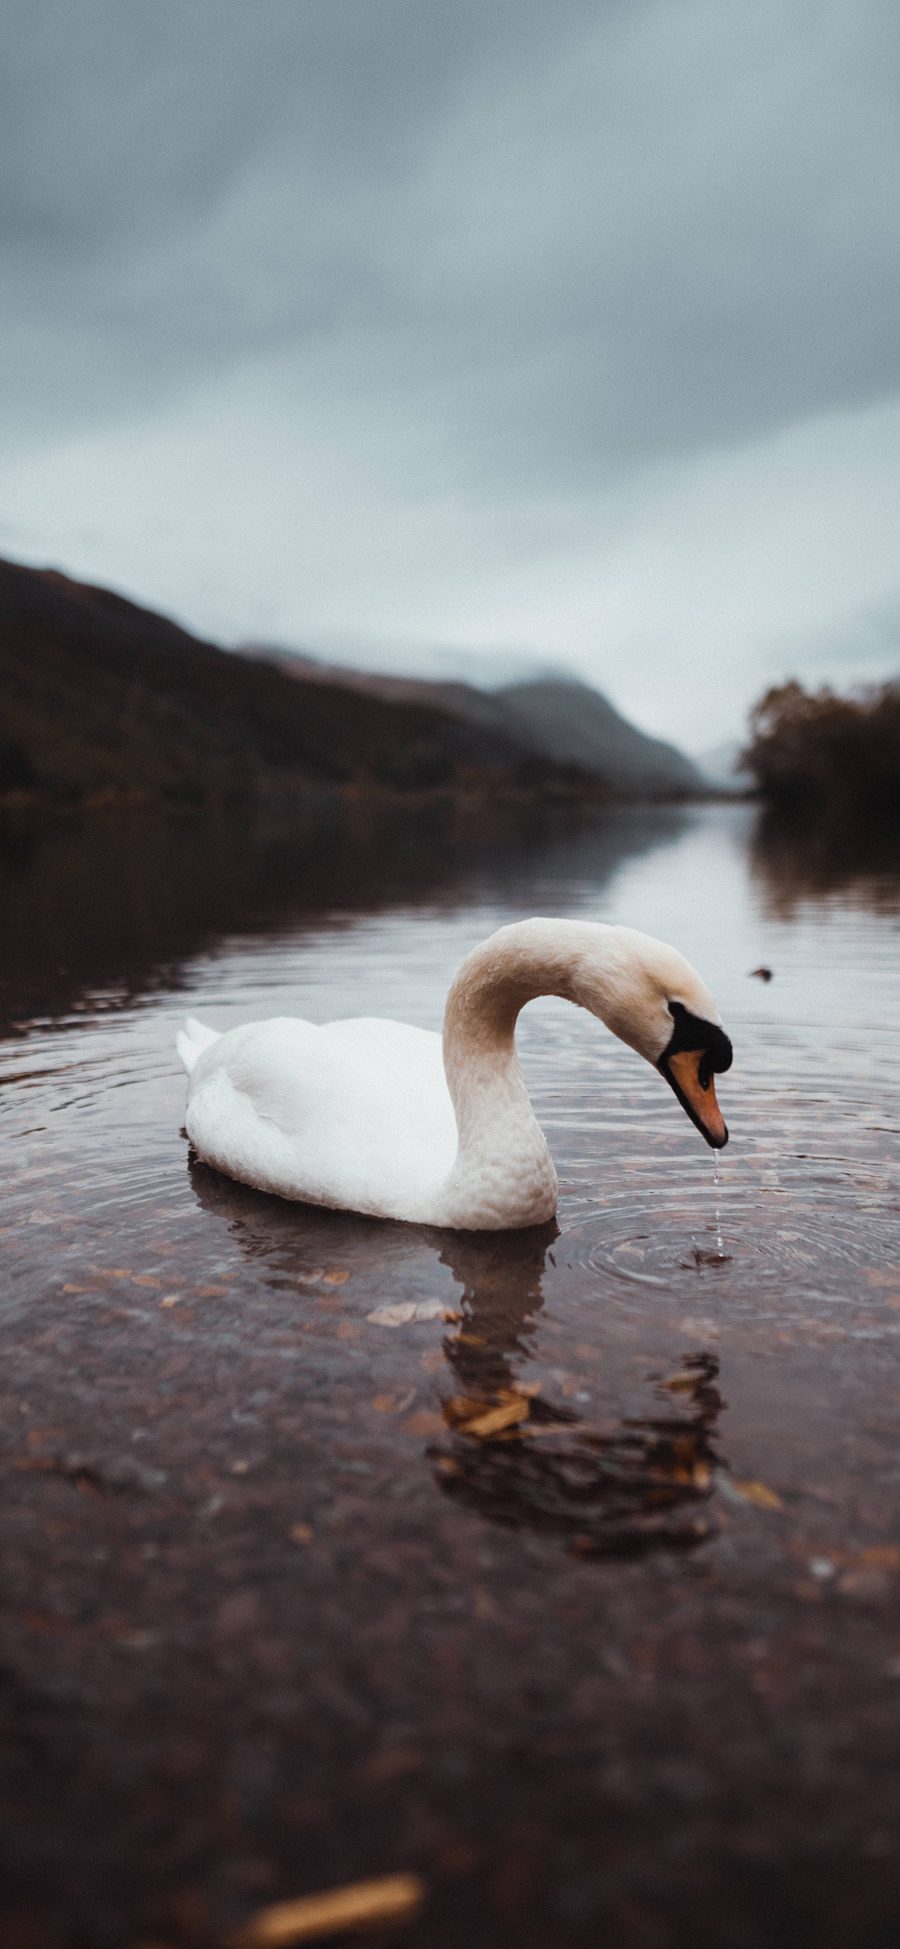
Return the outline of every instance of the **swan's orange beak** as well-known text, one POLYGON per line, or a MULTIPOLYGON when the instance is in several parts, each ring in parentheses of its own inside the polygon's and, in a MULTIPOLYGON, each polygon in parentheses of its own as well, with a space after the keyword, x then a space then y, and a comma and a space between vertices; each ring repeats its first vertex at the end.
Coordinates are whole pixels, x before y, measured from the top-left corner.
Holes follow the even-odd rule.
POLYGON ((659 1066, 688 1115, 712 1148, 723 1148, 728 1141, 728 1131, 717 1100, 713 1073, 708 1053, 699 1049, 684 1049, 662 1056, 659 1066))

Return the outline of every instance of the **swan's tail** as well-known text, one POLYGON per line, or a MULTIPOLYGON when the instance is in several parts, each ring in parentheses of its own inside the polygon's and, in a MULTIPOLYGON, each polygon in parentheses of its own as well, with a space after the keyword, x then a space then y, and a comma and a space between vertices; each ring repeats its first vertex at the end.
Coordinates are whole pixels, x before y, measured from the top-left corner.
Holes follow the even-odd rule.
POLYGON ((200 1056, 206 1048, 219 1038, 219 1032, 207 1027, 192 1017, 187 1017, 184 1028, 176 1035, 176 1046, 177 1052, 187 1072, 192 1072, 200 1056))

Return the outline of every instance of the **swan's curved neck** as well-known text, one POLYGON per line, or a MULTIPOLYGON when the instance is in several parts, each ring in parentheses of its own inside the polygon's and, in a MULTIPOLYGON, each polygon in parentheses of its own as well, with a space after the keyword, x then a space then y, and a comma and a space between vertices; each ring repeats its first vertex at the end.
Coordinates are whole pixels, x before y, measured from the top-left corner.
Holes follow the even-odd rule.
POLYGON ((503 1198, 523 1199, 533 1208, 537 1189, 545 1198, 548 1216, 555 1210, 556 1177, 543 1135, 534 1116, 516 1055, 515 1028, 519 1012, 530 999, 549 994, 578 1001, 578 965, 585 929, 577 922, 531 920, 504 928, 469 954, 450 989, 444 1017, 443 1049, 446 1077, 457 1120, 459 1148, 447 1191, 464 1187, 470 1200, 474 1183, 480 1182, 489 1201, 497 1195, 492 1184, 498 1160, 502 1161, 503 1198))

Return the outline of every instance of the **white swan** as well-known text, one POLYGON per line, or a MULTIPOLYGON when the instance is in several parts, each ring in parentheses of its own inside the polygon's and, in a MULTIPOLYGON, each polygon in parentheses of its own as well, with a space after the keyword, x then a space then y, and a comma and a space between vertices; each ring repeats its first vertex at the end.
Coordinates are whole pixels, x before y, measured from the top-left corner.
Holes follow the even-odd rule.
POLYGON ((503 927, 467 956, 450 990, 441 1036, 382 1018, 341 1020, 321 1025, 286 1017, 242 1026, 220 1035, 191 1019, 177 1038, 178 1053, 190 1075, 186 1130, 201 1159, 238 1180, 285 1197, 386 1218, 464 1230, 521 1228, 551 1219, 557 1204, 557 1176, 523 1082, 515 1047, 515 1022, 522 1006, 537 995, 558 995, 586 1008, 662 1072, 710 1146, 722 1147, 728 1135, 715 1095, 713 1072, 728 1069, 733 1055, 709 992, 689 963, 674 949, 632 929, 578 921, 535 919, 503 927))

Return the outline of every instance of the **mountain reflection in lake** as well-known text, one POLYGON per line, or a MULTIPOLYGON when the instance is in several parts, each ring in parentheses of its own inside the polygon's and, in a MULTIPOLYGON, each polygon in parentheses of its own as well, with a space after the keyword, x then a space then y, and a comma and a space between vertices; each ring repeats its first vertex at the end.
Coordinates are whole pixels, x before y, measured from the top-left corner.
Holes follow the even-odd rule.
POLYGON ((769 1944, 787 1940, 774 1909, 790 1911, 792 1940, 887 1941, 900 1908, 898 1402, 898 880, 887 871, 828 879, 764 839, 751 850, 751 808, 614 812, 587 830, 350 822, 327 836, 131 816, 8 835, 0 871, 6 934, 0 1103, 5 1128, 2 1691, 3 1920, 10 1940, 43 1944, 214 1941, 266 1901, 398 1867, 423 1874, 430 1897, 410 1944, 769 1944), (188 1009, 222 1028, 253 1015, 383 1013, 437 1027, 449 978, 468 948, 504 921, 539 911, 619 919, 675 941, 708 978, 736 1048, 721 1094, 733 1139, 717 1166, 657 1076, 588 1017, 552 999, 531 1005, 519 1028, 523 1065, 561 1173, 559 1230, 480 1240, 293 1206, 234 1185, 188 1157, 173 1033, 188 1009))

